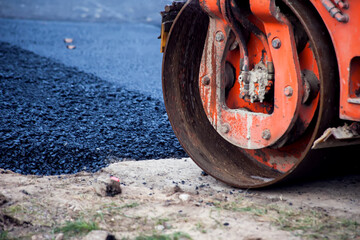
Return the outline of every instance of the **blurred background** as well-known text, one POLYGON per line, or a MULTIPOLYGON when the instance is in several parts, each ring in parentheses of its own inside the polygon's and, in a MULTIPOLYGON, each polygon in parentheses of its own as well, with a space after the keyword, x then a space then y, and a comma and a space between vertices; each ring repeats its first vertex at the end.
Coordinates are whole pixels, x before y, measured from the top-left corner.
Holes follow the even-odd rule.
POLYGON ((164 0, 30 0, 0 0, 0 168, 9 169, 19 173, 47 175, 78 172, 83 170, 96 171, 114 161, 156 159, 186 156, 171 129, 163 103, 161 85, 161 65, 162 57, 159 40, 161 19, 160 12, 172 1, 164 0))
POLYGON ((31 51, 42 56, 53 58, 69 66, 76 66, 81 70, 95 74, 105 80, 116 82, 123 85, 129 89, 145 91, 158 99, 162 99, 161 84, 159 80, 161 73, 161 65, 160 42, 157 38, 160 34, 160 28, 161 20, 160 11, 163 11, 165 5, 172 2, 168 0, 41 0, 0 0, 0 41, 5 41, 31 51), (68 51, 64 46, 63 38, 72 38, 77 51, 68 51))

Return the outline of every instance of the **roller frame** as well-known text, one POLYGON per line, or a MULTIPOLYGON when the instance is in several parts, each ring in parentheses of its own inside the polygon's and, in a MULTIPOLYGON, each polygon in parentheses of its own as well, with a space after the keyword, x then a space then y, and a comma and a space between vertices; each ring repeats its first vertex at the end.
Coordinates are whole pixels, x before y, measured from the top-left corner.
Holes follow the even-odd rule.
MULTIPOLYGON (((212 176, 231 185, 244 188, 264 187, 287 180, 309 176, 314 172, 319 175, 318 169, 324 169, 324 161, 327 161, 326 167, 333 166, 330 160, 335 151, 329 150, 324 151, 316 150, 311 150, 311 143, 321 136, 328 126, 338 124, 338 106, 337 97, 339 93, 338 80, 331 83, 331 87, 322 85, 320 91, 321 97, 317 114, 317 121, 313 121, 309 126, 310 130, 305 133, 303 138, 306 138, 300 152, 292 156, 284 153, 286 159, 293 162, 289 169, 274 168, 274 165, 259 164, 248 152, 226 141, 212 125, 203 109, 199 109, 202 103, 199 86, 200 63, 204 46, 201 46, 201 42, 205 42, 208 20, 208 15, 201 11, 198 1, 189 1, 179 14, 170 32, 170 36, 167 43, 163 63, 163 89, 166 108, 175 133, 183 147, 199 166, 212 176), (321 124, 322 120, 328 124, 321 124), (190 79, 196 79, 196 83, 190 79), (193 41, 193 45, 188 41, 193 41)), ((329 57, 330 65, 320 68, 320 79, 331 78, 336 79, 338 75, 333 64, 337 63, 336 59, 329 57)), ((317 27, 325 28, 318 15, 313 27, 309 25, 313 32, 317 27)), ((323 53, 315 52, 316 56, 327 54, 322 48, 323 53)), ((331 42, 324 41, 320 44, 331 45, 331 42)), ((276 163, 271 157, 265 161, 276 163)))

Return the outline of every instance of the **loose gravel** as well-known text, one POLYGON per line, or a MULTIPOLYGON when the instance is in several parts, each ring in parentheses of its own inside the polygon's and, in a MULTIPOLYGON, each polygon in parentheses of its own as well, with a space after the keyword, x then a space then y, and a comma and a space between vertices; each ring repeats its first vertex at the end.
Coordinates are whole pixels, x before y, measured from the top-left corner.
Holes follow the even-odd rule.
POLYGON ((120 161, 126 159, 142 160, 173 157, 178 158, 187 156, 179 144, 170 126, 164 106, 162 102, 136 92, 129 91, 115 84, 107 82, 93 75, 82 72, 75 68, 69 67, 4 42, 0 43, 0 167, 24 174, 52 175, 74 173, 85 170, 94 172, 114 161, 120 161))

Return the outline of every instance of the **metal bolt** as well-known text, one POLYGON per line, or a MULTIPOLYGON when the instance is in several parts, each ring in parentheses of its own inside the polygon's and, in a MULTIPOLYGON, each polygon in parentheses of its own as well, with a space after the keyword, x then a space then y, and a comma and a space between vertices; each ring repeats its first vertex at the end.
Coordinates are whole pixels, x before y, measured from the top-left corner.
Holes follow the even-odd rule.
POLYGON ((269 129, 265 129, 262 133, 262 138, 265 140, 270 140, 271 136, 271 133, 269 129))
POLYGON ((293 95, 293 90, 291 86, 287 86, 286 88, 285 86, 284 92, 285 96, 290 97, 293 95))
POLYGON ((210 80, 209 76, 204 76, 202 79, 202 84, 205 85, 209 85, 210 84, 210 80))
POLYGON ((279 49, 281 47, 281 43, 280 39, 276 37, 276 39, 275 37, 272 41, 272 45, 275 49, 279 49))
POLYGON ((227 124, 223 124, 225 125, 222 125, 220 129, 221 133, 225 134, 229 133, 230 129, 230 126, 227 124))
POLYGON ((335 0, 335 2, 334 0, 335 4, 337 4, 340 8, 347 9, 349 8, 349 4, 348 3, 343 1, 344 0, 335 0))
POLYGON ((231 51, 235 50, 238 46, 239 45, 237 41, 235 40, 230 47, 230 51, 231 51))
POLYGON ((220 31, 219 30, 216 34, 215 38, 217 42, 222 42, 225 38, 224 34, 220 31))

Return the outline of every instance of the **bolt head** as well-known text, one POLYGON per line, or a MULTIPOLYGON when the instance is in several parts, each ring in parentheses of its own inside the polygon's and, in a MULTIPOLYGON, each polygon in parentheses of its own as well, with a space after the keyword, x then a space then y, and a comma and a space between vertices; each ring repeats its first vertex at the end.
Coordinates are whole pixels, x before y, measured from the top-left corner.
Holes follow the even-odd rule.
POLYGON ((202 84, 205 85, 209 85, 210 84, 210 80, 209 76, 204 76, 202 79, 202 84))
POLYGON ((291 86, 287 86, 286 88, 285 86, 284 92, 285 96, 290 97, 293 95, 293 90, 291 86))
POLYGON ((269 129, 265 129, 262 133, 262 138, 265 140, 270 140, 271 136, 271 133, 269 129))
POLYGON ((281 47, 281 43, 280 39, 276 37, 276 39, 275 37, 272 41, 272 45, 275 49, 279 49, 281 47))
POLYGON ((237 41, 236 42, 236 39, 230 47, 230 51, 231 51, 235 50, 238 46, 239 45, 237 41))
POLYGON ((222 125, 220 129, 221 133, 225 134, 229 133, 230 129, 230 126, 227 124, 223 124, 225 125, 222 125))
POLYGON ((218 31, 216 34, 215 38, 217 42, 221 42, 224 41, 225 37, 223 33, 224 32, 218 31))

